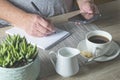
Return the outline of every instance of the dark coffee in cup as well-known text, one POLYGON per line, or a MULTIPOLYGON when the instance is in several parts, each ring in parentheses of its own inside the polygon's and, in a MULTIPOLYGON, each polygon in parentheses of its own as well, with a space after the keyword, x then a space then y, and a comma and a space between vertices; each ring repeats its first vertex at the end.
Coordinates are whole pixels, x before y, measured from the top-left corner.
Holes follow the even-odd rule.
POLYGON ((97 35, 93 35, 95 36, 91 36, 91 37, 87 39, 90 41, 94 43, 99 43, 97 44, 105 43, 109 41, 109 39, 103 36, 97 35))
POLYGON ((93 56, 94 55, 96 57, 101 56, 107 53, 107 52, 111 47, 112 39, 112 35, 109 33, 105 31, 99 30, 93 30, 95 31, 91 31, 87 33, 85 39, 86 43, 87 51, 91 52, 93 56))

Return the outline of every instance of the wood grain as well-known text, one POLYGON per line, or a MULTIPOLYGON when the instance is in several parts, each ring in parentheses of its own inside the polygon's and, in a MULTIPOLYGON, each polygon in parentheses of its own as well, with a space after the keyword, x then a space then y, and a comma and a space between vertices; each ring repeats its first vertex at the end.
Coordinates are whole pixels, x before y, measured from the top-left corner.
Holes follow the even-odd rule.
MULTIPOLYGON (((85 38, 85 34, 90 31, 92 30, 101 29, 107 31, 112 34, 113 38, 113 40, 120 44, 120 0, 115 0, 117 1, 110 2, 99 6, 100 11, 102 15, 101 19, 98 20, 91 24, 83 25, 77 25, 73 23, 67 22, 66 22, 68 18, 72 16, 73 15, 78 14, 78 11, 77 11, 70 13, 65 14, 51 18, 51 21, 52 19, 54 23, 55 22, 56 27, 58 27, 62 29, 70 32, 71 34, 71 36, 70 36, 64 40, 59 43, 55 46, 49 50, 44 51, 40 49, 39 54, 40 59, 41 63, 40 70, 40 75, 37 80, 120 80, 120 56, 119 56, 113 60, 105 62, 96 62, 84 63, 84 60, 80 61, 80 70, 78 74, 69 78, 64 78, 60 76, 56 73, 54 68, 50 60, 48 53, 52 50, 56 51, 60 48, 62 47, 66 47, 67 46, 76 48, 79 42, 85 38)), ((0 28, 0 38, 4 37, 6 35, 4 31, 12 27, 6 27, 4 28, 0 28)))

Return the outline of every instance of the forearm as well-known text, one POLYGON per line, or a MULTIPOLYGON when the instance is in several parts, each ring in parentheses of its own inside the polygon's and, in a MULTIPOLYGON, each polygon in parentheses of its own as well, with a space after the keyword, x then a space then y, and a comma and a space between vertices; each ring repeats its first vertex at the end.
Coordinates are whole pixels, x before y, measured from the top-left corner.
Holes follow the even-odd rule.
POLYGON ((0 0, 0 18, 5 20, 11 23, 12 24, 17 23, 19 21, 23 20, 23 19, 26 15, 27 13, 18 8, 13 5, 7 0, 0 0))
POLYGON ((51 23, 44 19, 40 16, 36 14, 28 13, 18 8, 13 5, 7 0, 0 0, 0 12, 1 10, 0 14, 0 18, 5 20, 9 22, 14 26, 21 28, 27 33, 30 35, 40 37, 46 36, 52 34, 54 31, 54 27, 51 23))

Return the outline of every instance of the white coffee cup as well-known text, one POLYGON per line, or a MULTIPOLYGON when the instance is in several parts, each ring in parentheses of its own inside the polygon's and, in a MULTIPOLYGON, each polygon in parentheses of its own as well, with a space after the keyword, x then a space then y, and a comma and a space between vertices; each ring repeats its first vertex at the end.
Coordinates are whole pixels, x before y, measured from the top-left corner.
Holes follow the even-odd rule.
POLYGON ((86 34, 86 40, 85 38, 86 42, 87 50, 93 54, 93 56, 97 56, 96 57, 106 54, 108 50, 109 50, 111 46, 112 38, 111 34, 105 31, 99 30, 94 30, 96 31, 91 31, 86 34))

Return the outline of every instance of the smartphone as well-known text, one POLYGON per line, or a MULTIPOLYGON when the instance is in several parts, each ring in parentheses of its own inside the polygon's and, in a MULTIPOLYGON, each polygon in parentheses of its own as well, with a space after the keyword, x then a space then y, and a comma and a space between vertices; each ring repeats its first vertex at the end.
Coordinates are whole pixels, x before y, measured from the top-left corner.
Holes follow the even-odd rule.
POLYGON ((99 14, 95 14, 93 18, 89 19, 85 19, 81 14, 77 14, 79 15, 76 15, 68 19, 68 21, 77 22, 82 23, 80 24, 85 24, 90 23, 98 19, 101 15, 99 14))

